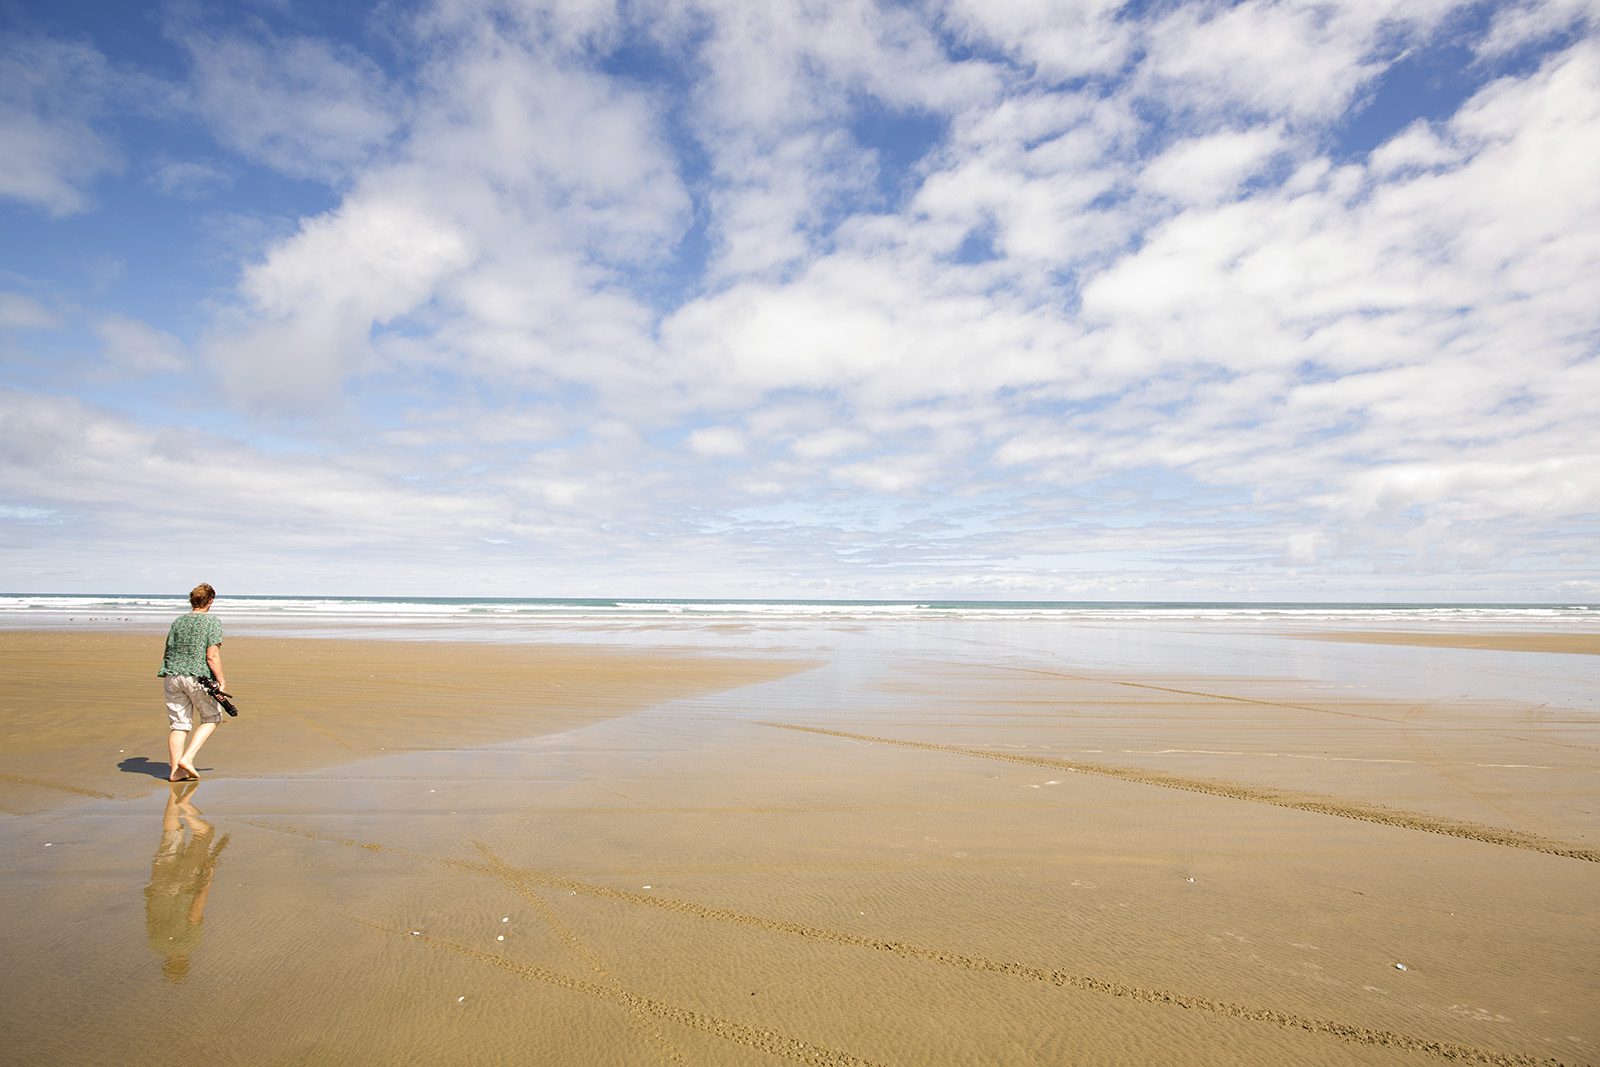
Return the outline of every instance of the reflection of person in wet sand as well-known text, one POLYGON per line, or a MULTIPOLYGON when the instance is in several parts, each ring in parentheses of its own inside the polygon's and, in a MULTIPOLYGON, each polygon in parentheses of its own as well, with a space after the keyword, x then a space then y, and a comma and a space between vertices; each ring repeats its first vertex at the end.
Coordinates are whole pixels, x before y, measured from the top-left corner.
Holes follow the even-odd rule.
POLYGON ((191 801, 195 782, 173 784, 164 811, 160 844, 153 859, 151 881, 145 890, 147 934, 151 948, 164 955, 163 974, 166 981, 181 984, 188 974, 189 954, 198 947, 202 934, 203 910, 219 858, 229 839, 227 834, 213 844, 214 830, 191 801), (193 834, 186 843, 183 821, 187 822, 193 834))

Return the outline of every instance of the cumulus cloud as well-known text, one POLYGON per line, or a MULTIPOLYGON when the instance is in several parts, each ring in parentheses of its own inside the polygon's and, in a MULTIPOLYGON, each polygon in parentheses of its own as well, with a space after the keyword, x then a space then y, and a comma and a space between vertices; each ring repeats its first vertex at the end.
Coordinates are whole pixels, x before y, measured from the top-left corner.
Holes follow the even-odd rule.
MULTIPOLYGON (((543 35, 549 19, 507 24, 486 10, 450 6, 419 24, 433 57, 418 76, 425 89, 413 100, 413 119, 388 160, 368 168, 337 209, 313 218, 244 273, 238 308, 209 353, 235 395, 281 411, 325 402, 349 375, 382 366, 425 368, 438 362, 473 373, 599 382, 648 359, 649 312, 616 279, 624 272, 667 256, 687 225, 689 203, 658 128, 660 115, 645 95, 608 81, 543 35)), ((554 15, 575 39, 603 27, 576 10, 554 15)))
POLYGON ((347 376, 363 368, 369 356, 369 332, 429 299, 442 276, 465 266, 473 252, 464 232, 401 196, 352 200, 336 213, 307 220, 298 234, 246 270, 240 289, 245 302, 239 322, 212 342, 210 353, 234 391, 267 408, 313 401, 334 391, 347 376))

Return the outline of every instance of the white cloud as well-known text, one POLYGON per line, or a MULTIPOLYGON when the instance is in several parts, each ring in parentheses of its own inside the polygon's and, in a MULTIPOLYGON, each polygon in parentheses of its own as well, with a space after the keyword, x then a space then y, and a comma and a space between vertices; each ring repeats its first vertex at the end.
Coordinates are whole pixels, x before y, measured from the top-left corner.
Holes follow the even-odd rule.
POLYGON ((232 184, 232 176, 224 169, 211 163, 197 160, 161 160, 150 169, 150 182, 163 193, 189 200, 200 200, 214 195, 232 184))
POLYGON ((189 364, 185 347, 179 339, 142 321, 120 315, 107 315, 96 324, 95 331, 102 341, 106 360, 125 374, 157 374, 181 370, 189 364))
POLYGON ((488 16, 457 9, 435 24, 434 59, 420 78, 427 89, 414 100, 414 118, 389 161, 369 168, 335 211, 306 221, 296 236, 275 246, 241 280, 241 311, 212 349, 212 355, 237 393, 284 410, 326 401, 349 375, 386 365, 423 369, 434 364, 492 377, 601 382, 648 378, 650 315, 612 280, 618 272, 666 256, 687 223, 689 204, 657 127, 659 117, 645 95, 613 84, 546 42, 530 43, 488 16), (407 315, 416 321, 369 344, 372 330, 407 315))
POLYGON ((659 126, 661 116, 647 96, 598 75, 577 57, 504 37, 487 19, 473 34, 440 43, 442 52, 426 73, 427 90, 397 167, 378 171, 410 184, 422 195, 459 202, 458 210, 488 236, 511 224, 507 244, 531 237, 536 249, 555 248, 613 265, 653 259, 669 249, 686 226, 689 206, 659 126))
POLYGON ((724 458, 742 455, 746 450, 746 443, 743 434, 734 427, 718 426, 698 429, 690 433, 687 440, 690 447, 696 454, 711 458, 724 458))
POLYGON ((871 446, 873 440, 871 436, 858 430, 838 428, 831 428, 806 434, 794 440, 790 447, 795 454, 806 459, 826 459, 871 446))
POLYGON ((1498 57, 1530 45, 1544 42, 1555 36, 1576 30, 1587 24, 1592 29, 1600 20, 1600 5, 1591 0, 1526 0, 1526 2, 1502 4, 1495 9, 1489 32, 1476 48, 1477 54, 1485 58, 1498 57))
POLYGON ((1258 173, 1283 145, 1281 131, 1269 127, 1240 131, 1230 131, 1182 141, 1174 144, 1142 169, 1140 179, 1145 186, 1184 205, 1206 205, 1232 198, 1245 181, 1258 173))
POLYGON ((1250 0, 1239 4, 1201 3, 1180 5, 1149 29, 1148 57, 1137 74, 1144 90, 1176 110, 1206 118, 1238 112, 1284 118, 1297 122, 1329 121, 1342 114, 1366 84, 1382 71, 1384 64, 1371 53, 1383 41, 1426 32, 1456 5, 1452 0, 1388 0, 1346 5, 1250 0))
POLYGON ((371 61, 354 52, 315 38, 258 39, 180 30, 180 39, 189 51, 194 69, 194 104, 221 142, 245 156, 295 176, 337 182, 383 147, 399 122, 395 99, 380 70, 371 61))
POLYGON ((0 492, 14 500, 52 500, 63 514, 94 515, 92 524, 146 548, 168 541, 167 551, 180 554, 216 535, 235 540, 235 549, 257 549, 282 539, 285 549, 331 534, 348 545, 379 535, 392 522, 436 530, 441 522, 464 532, 493 526, 498 516, 473 494, 443 494, 400 490, 392 481, 361 470, 359 461, 329 460, 303 454, 264 455, 235 441, 189 430, 142 426, 70 399, 0 389, 0 455, 6 459, 0 492), (160 508, 163 521, 141 530, 151 501, 170 501, 174 487, 189 487, 205 495, 205 508, 160 508), (456 508, 464 500, 474 500, 476 507, 456 508))
POLYGON ((85 210, 89 204, 88 187, 98 175, 121 167, 121 155, 113 142, 95 126, 106 109, 104 98, 111 76, 103 56, 89 45, 16 35, 0 44, 0 145, 0 195, 36 206, 57 217, 85 210))
POLYGON ((34 298, 17 293, 0 291, 0 328, 19 329, 44 329, 59 326, 59 317, 34 298))
POLYGON ((1392 178, 1400 172, 1412 169, 1432 169, 1457 163, 1462 159, 1459 150, 1443 142, 1429 123, 1424 120, 1419 120, 1369 154, 1368 167, 1381 178, 1392 178))
POLYGON ((831 469, 831 478, 838 484, 860 487, 870 492, 894 495, 915 494, 925 488, 934 475, 934 469, 926 457, 896 457, 879 460, 872 460, 840 465, 831 469))
POLYGON ((271 251, 265 260, 247 269, 240 288, 246 303, 238 319, 209 348, 230 386, 242 396, 270 408, 319 401, 367 362, 369 331, 429 300, 441 278, 471 262, 470 241, 461 229, 398 196, 374 196, 349 202, 336 213, 307 220, 295 237, 271 251))
POLYGON ((876 181, 882 160, 854 137, 849 125, 854 109, 867 99, 888 114, 939 115, 997 94, 1000 81, 986 63, 950 63, 935 32, 910 9, 858 0, 818 5, 789 0, 755 5, 729 0, 687 3, 659 24, 658 37, 667 42, 694 42, 697 77, 687 118, 709 165, 709 232, 714 244, 708 280, 715 286, 753 277, 774 278, 805 262, 828 232, 832 218, 859 202, 878 200, 876 181))
POLYGON ((266 260, 247 270, 240 287, 252 307, 269 316, 285 316, 307 307, 335 305, 364 320, 381 322, 402 313, 430 295, 442 274, 464 265, 471 257, 469 241, 460 229, 399 196, 374 195, 351 200, 337 212, 307 220, 294 238, 273 250, 266 260))
POLYGON ((1113 73, 1127 60, 1137 36, 1131 22, 1120 20, 1121 0, 1080 0, 1066 4, 1047 0, 954 0, 949 4, 947 17, 965 38, 1002 49, 1019 65, 1036 69, 1041 80, 1057 82, 1080 77, 1113 73))
POLYGON ((498 27, 515 26, 515 36, 530 41, 549 41, 564 50, 594 49, 601 52, 614 42, 621 25, 616 0, 438 0, 417 14, 417 31, 426 38, 439 38, 451 34, 480 32, 489 22, 498 27))

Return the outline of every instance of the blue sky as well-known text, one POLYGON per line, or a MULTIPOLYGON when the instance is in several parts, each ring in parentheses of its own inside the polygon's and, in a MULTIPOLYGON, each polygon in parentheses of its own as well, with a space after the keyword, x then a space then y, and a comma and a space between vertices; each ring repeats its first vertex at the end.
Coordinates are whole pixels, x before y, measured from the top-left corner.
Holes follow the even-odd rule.
POLYGON ((1136 3, 975 0, 746 4, 743 0, 125 3, 58 0, 0 5, 0 587, 15 591, 163 591, 205 580, 240 593, 1115 599, 1600 600, 1600 6, 1592 2, 1136 3))

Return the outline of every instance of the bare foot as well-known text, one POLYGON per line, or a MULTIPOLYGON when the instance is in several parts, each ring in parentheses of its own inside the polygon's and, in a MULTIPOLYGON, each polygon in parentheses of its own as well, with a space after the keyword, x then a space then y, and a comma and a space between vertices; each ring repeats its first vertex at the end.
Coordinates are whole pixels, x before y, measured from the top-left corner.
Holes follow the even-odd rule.
POLYGON ((197 769, 191 764, 180 761, 178 765, 178 771, 182 772, 182 776, 175 780, 184 781, 195 781, 199 779, 199 775, 197 769))

